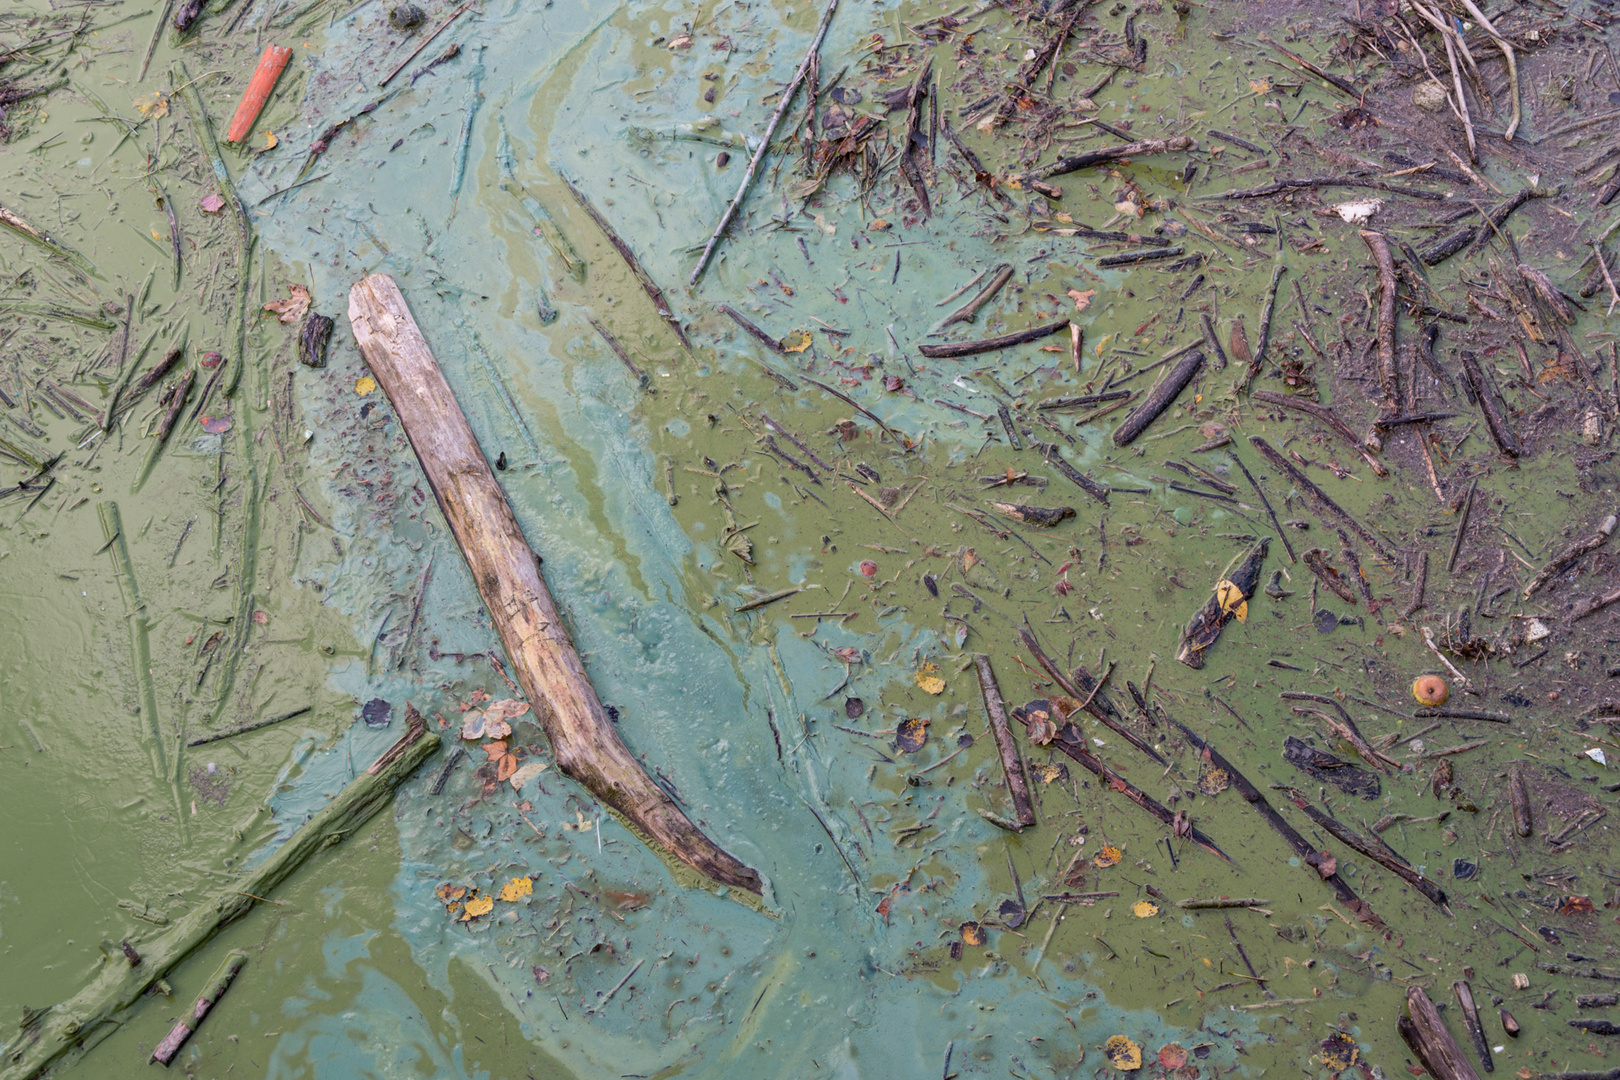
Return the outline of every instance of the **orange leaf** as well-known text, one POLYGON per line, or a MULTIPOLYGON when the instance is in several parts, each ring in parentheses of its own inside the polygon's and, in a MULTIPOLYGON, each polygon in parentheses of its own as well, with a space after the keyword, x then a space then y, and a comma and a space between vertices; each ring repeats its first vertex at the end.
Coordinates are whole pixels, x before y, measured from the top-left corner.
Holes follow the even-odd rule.
POLYGON ((497 781, 504 782, 517 770, 517 758, 511 754, 507 754, 499 758, 497 769, 497 781))

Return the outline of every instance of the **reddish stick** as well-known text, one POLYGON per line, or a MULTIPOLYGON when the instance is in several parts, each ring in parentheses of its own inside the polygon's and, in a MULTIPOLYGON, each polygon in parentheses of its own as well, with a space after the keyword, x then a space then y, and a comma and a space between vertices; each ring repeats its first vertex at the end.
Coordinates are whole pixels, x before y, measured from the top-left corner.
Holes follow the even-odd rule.
POLYGON ((230 124, 226 138, 226 142, 239 142, 247 136, 262 109, 267 102, 277 80, 289 62, 292 55, 292 49, 268 44, 262 55, 230 124))

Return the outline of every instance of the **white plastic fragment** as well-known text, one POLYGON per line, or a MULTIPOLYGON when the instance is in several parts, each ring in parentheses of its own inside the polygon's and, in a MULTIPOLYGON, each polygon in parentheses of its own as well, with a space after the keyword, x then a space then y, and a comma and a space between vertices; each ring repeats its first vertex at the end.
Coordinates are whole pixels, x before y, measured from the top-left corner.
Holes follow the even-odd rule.
POLYGON ((1376 198, 1367 198, 1347 202, 1339 204, 1334 207, 1335 212, 1346 222, 1352 224, 1362 224, 1368 221, 1383 205, 1383 200, 1376 198))
POLYGON ((1597 763, 1606 767, 1607 764, 1605 752, 1600 748, 1592 748, 1585 751, 1585 755, 1597 763))

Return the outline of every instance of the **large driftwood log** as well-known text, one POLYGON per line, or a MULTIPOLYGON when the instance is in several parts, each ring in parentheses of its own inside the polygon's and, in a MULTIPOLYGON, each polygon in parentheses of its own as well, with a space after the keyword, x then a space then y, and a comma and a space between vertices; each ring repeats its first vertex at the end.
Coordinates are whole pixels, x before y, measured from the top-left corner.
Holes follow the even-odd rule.
POLYGON ((559 768, 672 855, 716 882, 761 894, 760 876, 709 839, 650 778, 620 738, 599 701, 539 570, 539 558, 526 541, 463 413, 394 280, 377 273, 358 282, 350 292, 349 315, 360 351, 396 410, 441 509, 459 545, 521 683, 552 746, 559 768))
POLYGON ((90 983, 74 997, 49 1009, 25 1013, 21 1031, 5 1046, 0 1062, 0 1080, 31 1080, 62 1056, 86 1051, 122 1026, 124 1011, 223 928, 243 916, 314 855, 352 835, 391 800, 394 792, 440 746, 440 737, 427 731, 419 715, 411 708, 407 733, 250 874, 232 882, 213 899, 199 904, 157 939, 139 943, 141 963, 133 966, 122 952, 109 956, 90 983))

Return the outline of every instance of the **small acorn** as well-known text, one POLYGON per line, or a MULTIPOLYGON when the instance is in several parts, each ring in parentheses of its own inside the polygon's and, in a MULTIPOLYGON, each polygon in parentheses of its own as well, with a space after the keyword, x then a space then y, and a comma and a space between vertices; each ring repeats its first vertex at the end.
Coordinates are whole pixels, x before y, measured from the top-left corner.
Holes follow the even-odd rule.
POLYGON ((1442 705, 1449 699, 1449 688, 1445 681, 1435 676, 1423 676, 1415 680, 1412 686, 1412 692, 1415 699, 1420 705, 1432 707, 1442 705))

